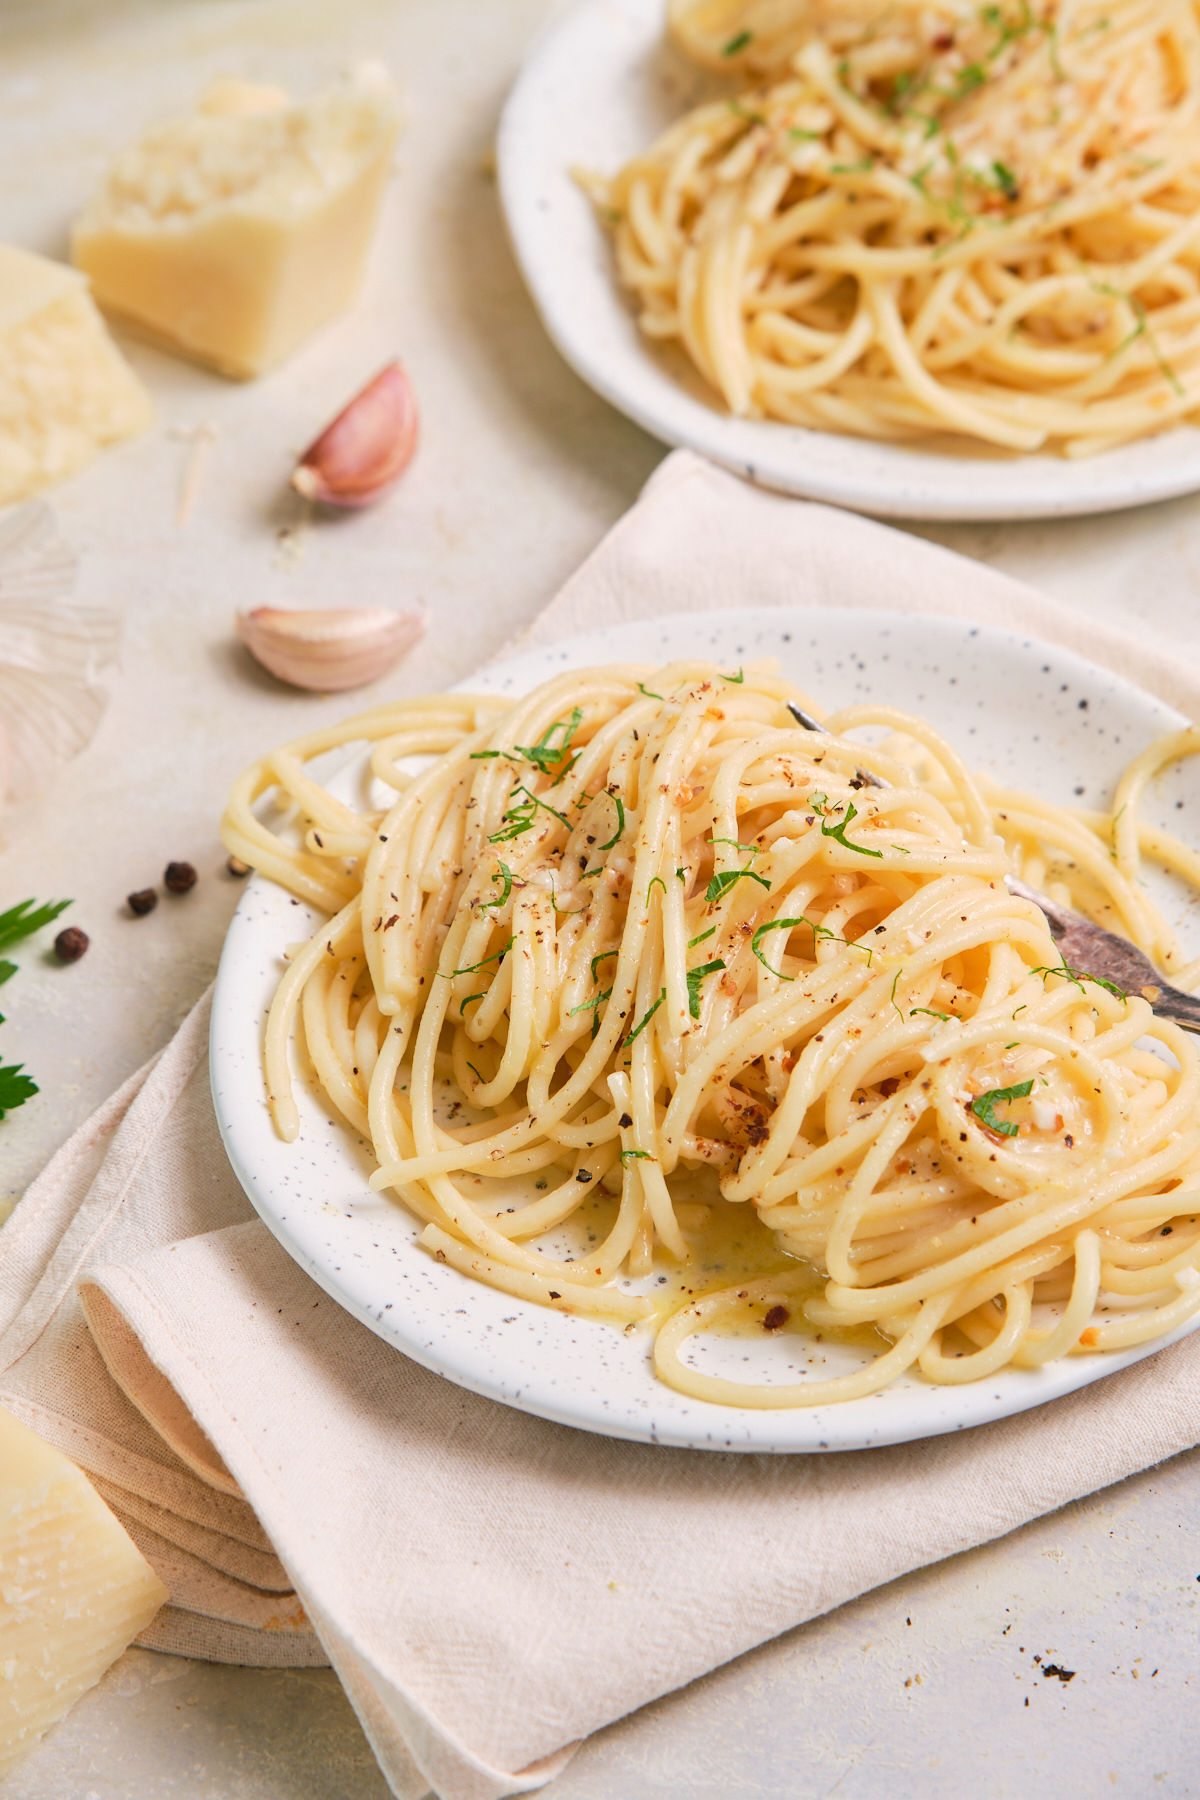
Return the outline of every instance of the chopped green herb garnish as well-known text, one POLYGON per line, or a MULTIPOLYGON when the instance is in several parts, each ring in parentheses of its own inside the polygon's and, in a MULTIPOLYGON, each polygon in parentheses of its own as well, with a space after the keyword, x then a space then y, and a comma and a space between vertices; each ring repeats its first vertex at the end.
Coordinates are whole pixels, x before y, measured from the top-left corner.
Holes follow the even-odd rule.
POLYGON ((713 960, 688 972, 686 979, 690 1014, 693 1019, 698 1019, 700 1015, 700 984, 708 975, 725 969, 727 965, 723 960, 713 960))
POLYGON ((591 958, 590 966, 591 978, 594 983, 597 979, 597 969, 599 964, 610 958, 616 957, 620 954, 616 948, 599 953, 591 958))
POLYGON ((482 959, 474 965, 468 965, 457 968, 447 973, 439 971, 445 979, 451 979, 464 973, 476 972, 494 961, 500 961, 515 941, 515 935, 510 937, 504 946, 499 950, 482 959))
POLYGON ((660 877, 653 877, 648 885, 646 902, 649 906, 650 896, 653 888, 656 884, 660 886, 665 896, 667 891, 665 881, 660 877))
POLYGON ((554 785, 563 777, 576 758, 570 757, 571 742, 583 718, 582 710, 576 706, 568 719, 553 722, 534 746, 515 745, 517 753, 538 768, 541 773, 548 775, 556 770, 554 785), (564 734, 561 744, 555 745, 552 740, 560 732, 564 734))
POLYGON ((510 751, 497 749, 487 749, 469 753, 469 760, 481 760, 498 758, 502 757, 513 762, 519 761, 518 757, 510 751))
POLYGON ((731 870, 712 875, 705 894, 706 903, 712 904, 719 900, 735 883, 742 879, 751 879, 769 891, 772 884, 769 880, 749 870, 731 870))
POLYGON ((717 927, 718 926, 714 925, 690 940, 687 946, 689 949, 697 946, 701 943, 705 941, 716 933, 717 927))
POLYGON ((459 1002, 459 1007, 460 1015, 464 1014, 466 1006, 476 1001, 480 1001, 486 997, 486 991, 481 991, 467 996, 459 1002))
POLYGON ((647 1152, 637 1149, 621 1150, 619 1159, 622 1164, 634 1160, 653 1160, 647 1152))
POLYGON ((514 877, 512 871, 504 862, 499 861, 497 872, 491 878, 492 882, 502 882, 502 890, 498 897, 481 904, 481 910, 485 910, 503 907, 509 898, 512 890, 514 877))
POLYGON ((733 36, 722 48, 721 53, 722 57, 734 57, 749 45, 752 40, 753 34, 749 29, 743 29, 733 36))
POLYGON ((921 1014, 933 1017, 943 1022, 947 1022, 951 1016, 938 1010, 926 1007, 915 1007, 910 1010, 910 1017, 916 1015, 921 1014))
POLYGON ((714 836, 709 840, 712 845, 723 844, 729 845, 754 857, 762 853, 760 846, 752 843, 744 843, 735 838, 718 837, 714 836))
POLYGON ((574 1016, 580 1012, 593 1011, 601 1004, 611 998, 613 989, 609 989, 597 995, 578 1006, 571 1009, 568 1016, 574 1016))
POLYGON ((896 970, 890 992, 890 1002, 893 1007, 898 1013, 903 1021, 904 1016, 903 1011, 899 1006, 895 998, 898 982, 903 972, 902 968, 896 970))
POLYGON ((721 678, 732 684, 743 684, 745 679, 743 666, 739 666, 738 670, 733 674, 727 674, 723 672, 721 678))
POLYGON ((751 940, 752 953, 770 972, 782 980, 790 982, 795 978, 786 976, 772 966, 759 948, 759 944, 765 935, 773 931, 794 928, 802 924, 812 924, 805 916, 794 918, 785 918, 765 923, 756 929, 751 940))
POLYGON ((0 960, 0 985, 2 985, 16 973, 18 965, 8 960, 0 960))
POLYGON ((641 681, 636 683, 638 690, 643 696, 663 701, 665 697, 659 693, 653 691, 646 688, 641 681))
POLYGON ((1008 200, 1013 201, 1018 198, 1019 186, 1016 176, 1008 166, 997 159, 992 160, 991 171, 995 184, 1008 200))
POLYGON ((547 803, 521 783, 512 792, 526 797, 515 805, 511 802, 502 816, 510 822, 499 831, 489 835, 488 841, 492 843, 508 841, 533 828, 538 810, 547 812, 562 824, 569 832, 573 828, 566 816, 547 803))
POLYGON ((619 796, 610 793, 609 797, 612 799, 617 812, 617 827, 611 839, 607 842, 598 846, 598 852, 604 852, 614 847, 624 832, 626 815, 622 800, 619 796))
POLYGON ((1032 1092, 1033 1082, 1030 1078, 1021 1084, 990 1090, 975 1097, 970 1104, 970 1111, 990 1130, 1004 1137, 1018 1136, 1019 1126, 1011 1120, 996 1118, 995 1107, 999 1104, 1026 1097, 1032 1092))
POLYGON ((835 825, 831 825, 827 822, 829 814, 827 795, 809 795, 809 803, 821 818, 820 828, 822 836, 832 838, 846 848, 859 854, 882 859, 882 852, 850 842, 845 835, 846 829, 859 814, 852 802, 846 802, 846 816, 835 825))
POLYGON ((1058 966, 1043 965, 1034 968, 1029 972, 1043 976, 1043 984, 1048 975, 1055 975, 1069 981, 1082 989, 1083 983, 1090 982, 1106 990, 1123 1003, 1127 1003, 1128 996, 1126 991, 1110 980, 1096 976, 1086 971, 1072 969, 1064 962, 1058 966))
POLYGON ((664 1002, 666 997, 665 986, 660 992, 659 996, 649 1008, 643 1017, 624 1040, 626 1045, 631 1044, 641 1033, 654 1015, 664 1002))
POLYGON ((855 163, 849 164, 836 163, 830 165, 830 172, 835 174, 850 175, 869 171, 875 166, 873 157, 868 156, 855 163))

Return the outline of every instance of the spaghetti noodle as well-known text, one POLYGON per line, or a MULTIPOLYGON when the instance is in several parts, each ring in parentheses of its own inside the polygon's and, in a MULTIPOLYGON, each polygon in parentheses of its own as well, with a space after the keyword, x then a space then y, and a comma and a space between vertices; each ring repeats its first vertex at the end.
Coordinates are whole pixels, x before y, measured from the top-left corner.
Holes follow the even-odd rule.
POLYGON ((763 85, 696 107, 611 179, 581 177, 614 235, 618 273, 650 338, 676 341, 732 412, 886 440, 950 435, 1018 453, 1049 447, 1072 457, 1089 455, 1194 418, 1200 405, 1200 0, 1004 0, 990 5, 868 6, 864 0, 676 0, 674 31, 693 55, 735 71, 762 72, 763 85))
POLYGON ((767 671, 678 663, 655 672, 622 666, 566 672, 518 701, 455 694, 385 706, 268 755, 239 780, 223 825, 229 850, 332 916, 290 959, 266 1021, 265 1070, 271 1109, 285 1139, 298 1132, 288 1044, 297 1030, 324 1096, 375 1149, 374 1185, 392 1190, 422 1223, 421 1245, 485 1282, 553 1307, 658 1325, 653 1357, 663 1380, 703 1399, 761 1407, 824 1403, 874 1392, 908 1368, 945 1383, 1153 1340, 1200 1310, 1200 1056, 1196 1043, 1137 996, 1063 965, 1041 910, 1007 891, 1013 873, 1121 928, 1184 985, 1197 980, 1138 879, 1144 853, 1196 882, 1200 858, 1137 819, 1138 796, 1163 762, 1200 750, 1200 731, 1175 734, 1137 760, 1117 792, 1115 816, 1066 811, 976 779, 924 721, 871 705, 832 715, 829 736, 801 731, 785 708, 795 689, 767 671), (875 1330, 880 1352, 853 1375, 781 1385, 737 1383, 697 1368, 688 1339, 739 1318, 826 1332, 875 1330), (699 1171, 714 1210, 758 1216, 774 1237, 774 1267, 708 1293, 690 1271, 703 1206, 681 1196, 699 1171), (306 765, 334 745, 363 739, 390 803, 362 811, 328 794, 306 765), (606 1193, 611 1219, 569 1256, 538 1242, 606 1193), (664 1257, 682 1271, 683 1300, 665 1320, 645 1289, 664 1257), (271 827, 254 810, 269 791, 284 815, 271 827), (889 786, 863 786, 863 758, 889 786), (888 734, 868 749, 850 733, 888 734))

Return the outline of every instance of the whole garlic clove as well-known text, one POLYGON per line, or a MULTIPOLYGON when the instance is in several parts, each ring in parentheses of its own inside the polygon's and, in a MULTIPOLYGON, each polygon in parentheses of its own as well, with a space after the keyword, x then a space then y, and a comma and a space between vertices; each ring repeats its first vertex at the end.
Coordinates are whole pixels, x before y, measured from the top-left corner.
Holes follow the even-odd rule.
POLYGON ((291 478, 292 486, 306 498, 336 507, 355 508, 370 504, 397 479, 410 462, 417 443, 418 421, 414 394, 408 377, 400 362, 392 362, 364 387, 306 450, 291 478))
POLYGON ((424 633, 427 618, 422 611, 397 612, 382 608, 359 608, 296 610, 262 607, 236 617, 237 635, 259 662, 278 679, 293 686, 314 691, 340 691, 368 684, 389 669, 424 633))

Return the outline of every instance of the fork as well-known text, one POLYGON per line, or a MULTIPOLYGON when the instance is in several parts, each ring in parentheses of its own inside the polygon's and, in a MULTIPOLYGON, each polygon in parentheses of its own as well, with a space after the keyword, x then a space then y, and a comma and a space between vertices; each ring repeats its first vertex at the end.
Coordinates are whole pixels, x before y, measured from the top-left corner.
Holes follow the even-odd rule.
MULTIPOLYGON (((1153 963, 1125 937, 1101 927, 1074 910, 1061 905, 1012 876, 1004 878, 1010 893, 1037 906, 1046 917, 1051 935, 1063 958, 1064 965, 1074 974, 1110 982, 1124 993, 1138 993, 1148 1000, 1157 1013, 1191 1031, 1200 1032, 1200 999, 1168 984, 1153 963)), ((809 731, 825 733, 827 727, 795 702, 787 701, 787 708, 799 725, 809 731)), ((862 767, 855 769, 855 784, 861 787, 886 788, 889 784, 862 767)))

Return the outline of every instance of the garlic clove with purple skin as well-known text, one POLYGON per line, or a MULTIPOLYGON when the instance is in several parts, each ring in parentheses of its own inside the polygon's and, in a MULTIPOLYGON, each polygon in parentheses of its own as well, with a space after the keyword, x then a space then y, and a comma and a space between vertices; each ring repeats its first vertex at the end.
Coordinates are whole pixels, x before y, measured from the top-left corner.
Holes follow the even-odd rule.
POLYGON ((418 432, 417 410, 411 383, 400 362, 387 365, 350 402, 305 451, 291 478, 292 486, 307 499, 335 507, 354 508, 365 506, 381 495, 402 473, 414 454, 418 432))
POLYGON ((423 610, 398 612, 383 608, 352 608, 297 610, 262 607, 237 616, 236 633, 258 662, 279 679, 292 686, 315 691, 340 691, 366 685, 385 673, 424 633, 427 620, 423 610))

